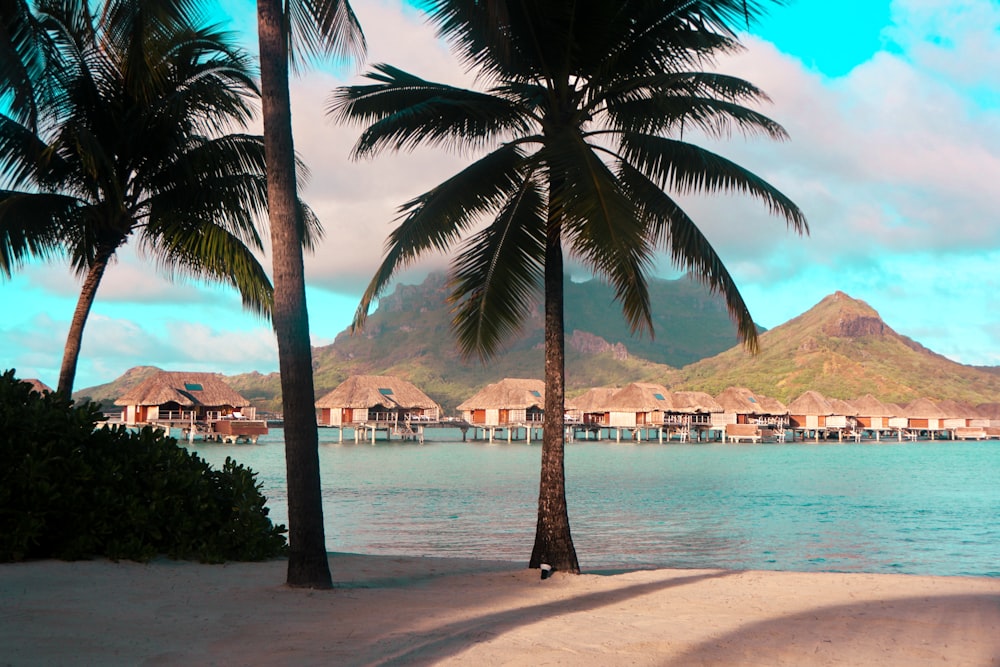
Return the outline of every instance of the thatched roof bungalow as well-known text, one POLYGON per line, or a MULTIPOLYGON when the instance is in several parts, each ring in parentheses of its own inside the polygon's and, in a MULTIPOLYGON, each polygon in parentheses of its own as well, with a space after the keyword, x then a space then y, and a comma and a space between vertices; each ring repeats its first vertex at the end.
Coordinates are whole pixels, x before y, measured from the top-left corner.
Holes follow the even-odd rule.
POLYGON ((47 392, 52 393, 53 390, 46 384, 35 378, 22 378, 20 381, 31 385, 32 390, 40 394, 47 392))
POLYGON ((128 425, 168 421, 193 421, 198 422, 232 418, 252 420, 256 418, 256 408, 245 398, 230 387, 219 374, 200 372, 180 372, 160 371, 126 393, 115 401, 115 405, 124 407, 122 421, 128 425))
POLYGON ((836 411, 829 400, 814 390, 808 390, 787 405, 790 415, 789 420, 791 428, 808 429, 823 429, 829 426, 842 428, 843 424, 828 424, 828 417, 836 415, 836 411))
POLYGON ((613 394, 608 401, 608 426, 615 427, 659 426, 663 424, 664 413, 671 411, 673 407, 671 393, 662 384, 636 382, 630 384, 613 394))
POLYGON ((465 421, 476 426, 500 426, 534 424, 539 424, 543 421, 544 409, 545 386, 543 380, 506 378, 499 382, 490 384, 456 407, 465 421))
POLYGON ((890 429, 889 418, 898 417, 898 410, 890 405, 883 403, 871 394, 866 395, 848 402, 854 408, 857 421, 863 428, 878 431, 890 429))
POLYGON ((565 404, 566 416, 569 421, 573 421, 590 424, 607 424, 609 419, 609 411, 608 406, 610 398, 621 389, 617 387, 597 387, 588 390, 580 396, 566 400, 565 404))
POLYGON ((440 420, 441 408, 436 402, 410 382, 393 376, 356 375, 350 377, 316 402, 318 425, 336 426, 377 422, 435 421, 440 420))
POLYGON ((787 424, 789 410, 785 405, 776 399, 754 393, 750 389, 743 387, 729 387, 714 398, 724 408, 720 424, 768 424, 781 427, 787 424))
POLYGON ((707 426, 713 424, 713 416, 721 416, 725 411, 721 403, 708 393, 699 391, 676 391, 671 393, 672 407, 664 421, 672 422, 677 421, 685 424, 707 426))
POLYGON ((907 419, 907 425, 908 429, 936 431, 945 429, 944 421, 948 416, 935 401, 929 398, 919 398, 904 406, 904 415, 907 419))

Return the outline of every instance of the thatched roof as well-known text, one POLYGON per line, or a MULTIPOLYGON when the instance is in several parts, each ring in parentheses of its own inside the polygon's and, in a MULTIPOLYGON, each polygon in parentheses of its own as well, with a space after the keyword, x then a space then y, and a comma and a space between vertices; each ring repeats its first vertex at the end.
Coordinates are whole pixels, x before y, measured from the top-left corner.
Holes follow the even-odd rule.
POLYGON ((716 396, 716 400, 722 407, 724 412, 739 414, 764 415, 788 415, 788 409, 783 403, 773 398, 756 394, 747 388, 743 387, 730 387, 716 396))
POLYGON ((887 404, 883 403, 870 393, 858 398, 848 401, 854 408, 856 416, 869 417, 891 417, 898 416, 887 404))
POLYGON ((851 403, 842 399, 830 398, 828 400, 834 410, 833 414, 843 416, 850 416, 855 417, 860 415, 856 407, 851 403))
POLYGON ((600 412, 608 411, 608 406, 611 396, 621 389, 617 387, 598 387, 589 389, 583 394, 575 398, 566 400, 565 405, 566 409, 578 410, 585 413, 600 412))
POLYGON ((607 408, 612 411, 627 412, 671 411, 674 406, 671 393, 663 385, 652 383, 632 383, 611 395, 607 408))
POLYGON ((837 413, 828 399, 827 399, 818 392, 812 390, 808 390, 787 405, 791 415, 814 415, 821 416, 833 415, 837 413))
POLYGON ((212 373, 160 371, 116 400, 114 405, 125 406, 148 406, 161 405, 172 402, 185 407, 204 406, 208 407, 223 406, 240 407, 249 406, 250 402, 226 384, 221 375, 212 373))
POLYGON ((694 413, 720 413, 724 412, 723 406, 714 398, 706 392, 694 391, 678 391, 672 392, 673 406, 673 410, 677 412, 694 413))
POLYGON ((939 409, 943 411, 947 418, 968 419, 975 419, 986 418, 977 408, 969 404, 949 399, 943 399, 937 403, 939 409))
POLYGON ((993 420, 1000 420, 1000 403, 995 402, 993 403, 983 403, 976 406, 979 413, 983 418, 993 420))
POLYGON ((908 418, 923 419, 941 419, 949 417, 934 400, 927 398, 921 398, 913 401, 905 406, 903 415, 908 418))
POLYGON ((32 389, 40 394, 47 392, 51 393, 53 390, 48 386, 46 384, 35 378, 25 378, 20 380, 20 381, 31 385, 32 389))
POLYGON ((545 386, 543 381, 531 379, 519 379, 505 378, 499 382, 490 384, 456 407, 460 411, 469 411, 479 409, 526 409, 534 407, 544 408, 545 386))
POLYGON ((317 401, 315 405, 319 408, 367 408, 381 405, 389 407, 429 409, 440 408, 432 399, 410 382, 393 376, 356 375, 350 377, 317 401))

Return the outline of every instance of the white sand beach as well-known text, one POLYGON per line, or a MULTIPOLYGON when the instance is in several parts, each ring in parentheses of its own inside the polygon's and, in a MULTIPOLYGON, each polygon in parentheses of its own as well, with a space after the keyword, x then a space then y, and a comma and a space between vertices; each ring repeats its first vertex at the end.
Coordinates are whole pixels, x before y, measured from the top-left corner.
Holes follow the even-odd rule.
POLYGON ((555 575, 546 581, 520 564, 470 560, 330 554, 335 590, 316 591, 284 587, 285 562, 214 565, 159 560, 150 564, 47 561, 0 565, 0 665, 655 665, 664 667, 696 665, 843 666, 1000 665, 1000 579, 890 575, 701 570, 650 570, 611 575, 555 575))

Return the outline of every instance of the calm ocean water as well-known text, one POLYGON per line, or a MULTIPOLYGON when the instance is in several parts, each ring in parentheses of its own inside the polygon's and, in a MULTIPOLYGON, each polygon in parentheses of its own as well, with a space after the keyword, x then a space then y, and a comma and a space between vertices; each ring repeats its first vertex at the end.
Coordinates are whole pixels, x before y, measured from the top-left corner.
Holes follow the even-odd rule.
MULTIPOLYGON (((1000 442, 932 442, 873 444, 621 444, 594 441, 566 446, 567 493, 572 531, 581 566, 586 571, 655 567, 749 569, 1000 576, 1000 442)), ((467 557, 527 562, 534 541, 540 445, 448 442, 337 444, 335 431, 320 429, 320 455, 327 542, 331 552, 467 557)), ((287 523, 282 431, 276 428, 256 446, 195 442, 191 447, 218 468, 228 455, 256 471, 276 523, 287 523)))

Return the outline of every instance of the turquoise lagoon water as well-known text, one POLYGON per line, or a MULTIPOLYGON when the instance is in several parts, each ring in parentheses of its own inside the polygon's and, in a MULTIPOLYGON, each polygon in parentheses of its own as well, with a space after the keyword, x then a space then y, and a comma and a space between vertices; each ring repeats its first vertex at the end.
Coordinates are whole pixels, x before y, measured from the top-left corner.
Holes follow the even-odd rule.
MULTIPOLYGON (((593 441, 566 445, 567 498, 574 541, 582 569, 592 571, 662 567, 1000 576, 1000 441, 837 444, 619 444, 593 441)), ((445 556, 527 561, 533 543, 540 461, 540 445, 444 442, 355 444, 336 442, 336 431, 320 430, 320 456, 327 543, 330 551, 393 555, 445 556)), ((218 468, 228 455, 256 471, 276 523, 288 523, 282 431, 274 428, 257 446, 194 442, 191 447, 218 468)))

